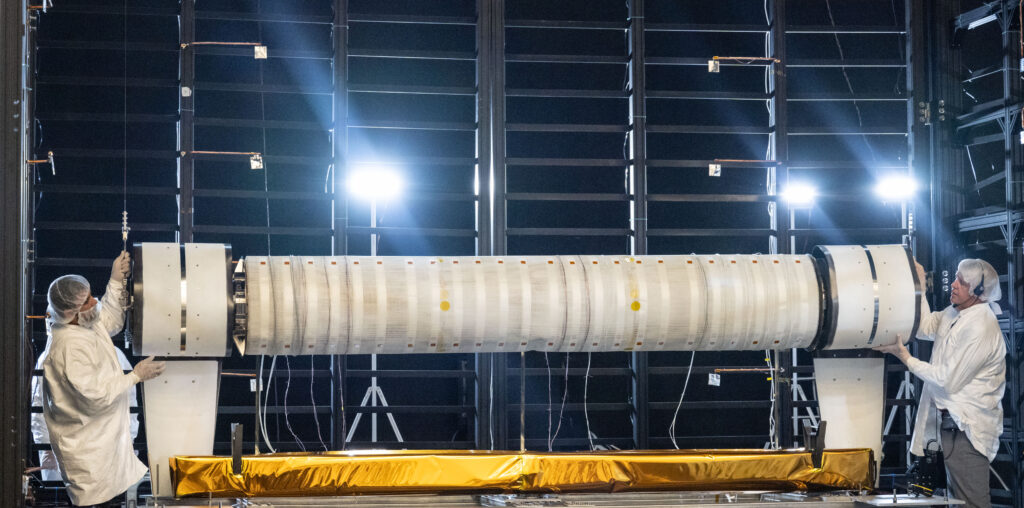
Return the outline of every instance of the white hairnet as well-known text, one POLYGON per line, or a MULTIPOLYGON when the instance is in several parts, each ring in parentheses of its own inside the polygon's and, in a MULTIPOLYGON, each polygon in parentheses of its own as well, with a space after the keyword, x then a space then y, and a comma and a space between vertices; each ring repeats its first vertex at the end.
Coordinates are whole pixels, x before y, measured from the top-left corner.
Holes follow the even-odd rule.
POLYGON ((967 284, 972 294, 974 294, 980 284, 984 290, 978 298, 984 302, 988 302, 993 304, 1002 298, 998 272, 985 260, 968 258, 961 261, 958 266, 957 273, 967 284))
POLYGON ((59 324, 66 324, 73 320, 79 310, 91 294, 90 284, 84 277, 77 275, 65 275, 54 280, 49 287, 47 295, 48 307, 47 311, 50 315, 50 319, 59 324))

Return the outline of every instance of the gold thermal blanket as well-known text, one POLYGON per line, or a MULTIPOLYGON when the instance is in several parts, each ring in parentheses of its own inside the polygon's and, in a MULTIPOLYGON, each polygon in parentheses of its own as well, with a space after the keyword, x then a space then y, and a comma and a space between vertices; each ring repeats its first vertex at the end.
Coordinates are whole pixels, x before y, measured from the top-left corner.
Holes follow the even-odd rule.
POLYGON ((231 474, 231 456, 179 456, 169 459, 176 496, 254 497, 265 496, 328 496, 358 494, 489 492, 606 492, 660 490, 870 490, 874 483, 874 461, 871 449, 825 450, 821 469, 814 467, 810 453, 802 451, 724 450, 670 450, 558 453, 525 453, 494 451, 370 451, 311 453, 281 453, 242 457, 241 475, 231 474))

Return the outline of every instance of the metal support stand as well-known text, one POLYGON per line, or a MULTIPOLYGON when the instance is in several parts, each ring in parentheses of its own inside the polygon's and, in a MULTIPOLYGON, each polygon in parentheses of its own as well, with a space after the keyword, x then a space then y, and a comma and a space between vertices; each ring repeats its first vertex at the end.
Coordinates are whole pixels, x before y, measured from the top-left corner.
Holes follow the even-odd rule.
MULTIPOLYGON (((369 407, 389 407, 382 390, 377 384, 377 378, 375 376, 371 378, 371 384, 368 388, 360 404, 360 407, 367 407, 367 401, 371 402, 369 407)), ((386 415, 398 442, 404 442, 403 438, 392 413, 387 411, 386 415)), ((371 442, 376 443, 378 439, 377 412, 371 413, 371 442)), ((352 424, 345 441, 350 443, 361 420, 362 413, 357 413, 352 424)), ((377 354, 371 355, 371 371, 377 371, 377 354)))
MULTIPOLYGON (((370 384, 359 406, 366 407, 369 401, 371 407, 389 407, 382 390, 377 383, 377 377, 372 375, 370 384)), ((376 232, 377 220, 377 204, 375 198, 371 203, 371 224, 373 231, 370 236, 370 257, 377 256, 377 248, 378 236, 376 232)), ((375 410, 371 415, 371 442, 377 443, 378 439, 378 415, 375 410)), ((392 413, 387 411, 386 415, 398 442, 405 442, 392 413)), ((350 443, 361 420, 362 413, 358 413, 354 419, 345 441, 350 443)), ((377 354, 371 354, 371 371, 377 371, 377 354)))

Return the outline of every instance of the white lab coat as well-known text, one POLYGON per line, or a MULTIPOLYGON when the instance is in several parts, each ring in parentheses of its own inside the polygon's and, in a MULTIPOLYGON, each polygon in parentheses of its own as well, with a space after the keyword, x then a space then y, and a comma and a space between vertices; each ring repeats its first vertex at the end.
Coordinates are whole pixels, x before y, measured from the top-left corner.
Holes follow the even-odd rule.
POLYGON ((121 285, 111 282, 102 300, 103 306, 100 319, 90 328, 74 325, 53 324, 51 341, 44 363, 43 404, 45 420, 52 446, 70 497, 74 505, 89 505, 108 501, 139 481, 148 469, 133 453, 129 407, 131 390, 140 379, 133 373, 123 374, 111 337, 122 329, 124 314, 117 296, 123 291, 121 285))
MULTIPOLYGON (((60 481, 61 477, 58 464, 54 453, 50 450, 40 450, 38 453, 43 481, 60 481)), ((50 438, 43 413, 35 413, 31 414, 31 430, 35 444, 50 444, 50 438)), ((31 384, 32 407, 43 407, 43 378, 39 376, 33 376, 31 384)), ((52 334, 48 334, 46 348, 38 358, 35 369, 42 370, 44 362, 48 354, 52 340, 52 334)), ((120 348, 114 348, 122 369, 130 371, 133 367, 120 348)), ((130 425, 132 441, 136 438, 138 433, 139 421, 137 414, 130 414, 130 425)), ((136 389, 133 385, 129 392, 130 407, 137 407, 137 400, 136 389)))
POLYGON ((938 439, 939 420, 938 408, 946 409, 977 451, 993 460, 999 450, 999 437, 1003 429, 1003 414, 1001 402, 1005 388, 1006 348, 1003 335, 992 309, 984 303, 972 306, 961 312, 950 306, 939 312, 930 312, 927 302, 923 302, 918 338, 935 341, 929 363, 912 357, 907 362, 908 370, 924 381, 911 446, 911 453, 921 456, 925 445, 932 439, 938 439))

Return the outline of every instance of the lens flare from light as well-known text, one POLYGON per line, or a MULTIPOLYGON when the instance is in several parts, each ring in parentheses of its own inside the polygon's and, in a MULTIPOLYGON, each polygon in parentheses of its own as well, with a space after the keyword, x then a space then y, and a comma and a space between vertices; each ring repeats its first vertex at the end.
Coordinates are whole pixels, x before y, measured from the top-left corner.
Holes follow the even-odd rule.
POLYGON ((355 198, 369 200, 386 200, 396 198, 401 194, 404 187, 404 183, 399 173, 387 167, 373 166, 375 167, 363 167, 352 172, 347 181, 348 192, 355 198))
POLYGON ((817 195, 817 190, 811 185, 803 183, 792 183, 782 192, 782 198, 792 206, 808 206, 813 204, 817 195))
POLYGON ((913 197, 917 190, 917 183, 914 179, 907 175, 890 175, 880 179, 875 188, 875 193, 881 198, 886 201, 902 201, 907 200, 913 197))

